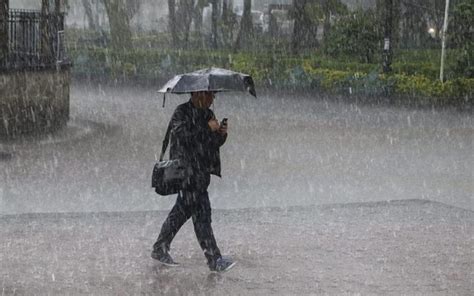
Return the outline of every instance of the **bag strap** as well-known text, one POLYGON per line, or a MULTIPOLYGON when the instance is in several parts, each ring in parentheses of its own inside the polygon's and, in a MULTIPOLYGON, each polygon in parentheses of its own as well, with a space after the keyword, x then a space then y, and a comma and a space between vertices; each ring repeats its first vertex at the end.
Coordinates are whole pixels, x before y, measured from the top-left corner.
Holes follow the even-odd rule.
POLYGON ((164 140, 162 145, 162 149, 160 157, 160 159, 158 160, 162 161, 168 146, 169 142, 171 127, 171 120, 170 122, 167 129, 164 140))

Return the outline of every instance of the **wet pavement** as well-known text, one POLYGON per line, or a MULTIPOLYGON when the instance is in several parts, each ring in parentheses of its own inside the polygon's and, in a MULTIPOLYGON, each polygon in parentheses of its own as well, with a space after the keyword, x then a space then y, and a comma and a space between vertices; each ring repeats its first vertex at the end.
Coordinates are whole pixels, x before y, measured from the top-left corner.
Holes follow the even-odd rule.
MULTIPOLYGON (((229 139, 221 150, 223 179, 214 178, 209 191, 214 208, 225 209, 304 205, 408 199, 426 199, 474 210, 473 195, 474 190, 473 173, 474 162, 473 145, 474 127, 472 113, 453 110, 420 109, 356 103, 336 97, 297 93, 260 92, 258 99, 242 94, 218 94, 213 108, 218 118, 229 117, 229 139)), ((161 145, 168 121, 177 104, 187 101, 187 96, 168 96, 165 109, 161 107, 162 97, 152 88, 113 87, 74 83, 71 92, 71 119, 67 129, 53 136, 10 142, 0 142, 0 150, 5 156, 0 160, 2 184, 0 191, 0 214, 39 212, 78 212, 163 210, 172 207, 173 198, 159 198, 150 187, 150 176, 153 164, 161 149, 161 145)))
POLYGON ((169 95, 165 109, 161 108, 162 98, 151 88, 113 87, 75 83, 71 90, 71 119, 66 129, 52 135, 0 142, 0 278, 2 295, 87 294, 102 295, 153 294, 176 295, 269 295, 329 294, 422 295, 469 295, 473 288, 473 190, 473 122, 471 113, 448 109, 420 109, 357 103, 348 99, 300 93, 261 92, 258 99, 238 94, 218 95, 213 109, 219 118, 229 117, 230 136, 222 149, 223 179, 213 178, 210 191, 215 232, 221 249, 239 262, 235 269, 223 275, 209 274, 190 223, 184 226, 173 245, 173 256, 183 265, 175 269, 160 268, 148 255, 174 197, 158 197, 150 187, 150 174, 173 109, 188 98, 169 95))
POLYGON ((305 207, 228 210, 215 210, 213 218, 214 229, 221 250, 239 262, 235 267, 225 274, 211 274, 193 232, 192 223, 188 222, 177 235, 172 246, 172 255, 182 266, 175 268, 163 267, 149 257, 151 248, 167 212, 144 212, 53 214, 26 214, 0 217, 0 290, 3 295, 74 295, 78 294, 99 295, 339 295, 469 295, 474 288, 473 275, 474 212, 434 202, 414 200, 388 202, 376 202, 305 207))

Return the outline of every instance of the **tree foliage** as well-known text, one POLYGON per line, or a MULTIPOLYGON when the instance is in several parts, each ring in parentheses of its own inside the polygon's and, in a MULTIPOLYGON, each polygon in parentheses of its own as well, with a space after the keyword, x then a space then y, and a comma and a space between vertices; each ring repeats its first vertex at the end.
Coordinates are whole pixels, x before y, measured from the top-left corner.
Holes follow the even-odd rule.
POLYGON ((118 50, 123 49, 127 49, 131 47, 131 39, 130 20, 131 18, 138 8, 132 9, 133 5, 132 0, 102 0, 107 13, 108 18, 109 22, 111 39, 111 44, 113 48, 118 50))
POLYGON ((350 56, 362 62, 370 63, 375 60, 375 55, 380 52, 379 48, 380 41, 382 38, 381 29, 374 12, 371 10, 357 10, 352 14, 345 17, 341 18, 336 22, 325 41, 324 48, 325 52, 330 55, 335 57, 342 56, 350 56))
POLYGON ((323 15, 323 13, 319 5, 310 0, 293 0, 293 8, 289 15, 294 19, 294 24, 292 40, 292 50, 294 54, 299 53, 300 49, 317 46, 317 27, 323 15))
POLYGON ((450 39, 452 46, 457 47, 461 49, 461 54, 458 58, 457 71, 464 74, 466 77, 473 78, 474 74, 474 28, 472 20, 474 19, 474 2, 471 0, 462 0, 454 7, 450 24, 452 28, 451 30, 450 39))
POLYGON ((200 26, 202 20, 196 14, 196 10, 202 13, 202 6, 199 6, 200 2, 195 6, 195 0, 168 0, 168 29, 171 35, 173 44, 176 47, 180 47, 185 46, 188 42, 190 33, 190 29, 193 19, 198 21, 200 26))
POLYGON ((252 0, 244 0, 244 6, 243 15, 241 21, 241 25, 240 29, 235 46, 236 50, 238 48, 242 48, 251 44, 251 40, 253 39, 254 31, 251 12, 252 0))
POLYGON ((324 18, 324 23, 323 32, 325 37, 328 36, 330 30, 331 24, 331 17, 334 16, 338 16, 345 15, 348 13, 348 9, 346 5, 339 0, 322 0, 321 3, 322 11, 324 15, 323 20, 324 18))
POLYGON ((294 19, 294 29, 292 41, 292 51, 297 54, 301 48, 314 48, 318 46, 317 37, 318 26, 322 23, 324 24, 323 29, 324 35, 326 37, 330 30, 332 17, 344 15, 348 12, 347 6, 339 0, 293 0, 293 8, 290 12, 291 19, 294 19))
POLYGON ((97 28, 98 24, 97 24, 95 16, 93 12, 91 0, 82 0, 83 8, 84 6, 85 17, 87 18, 89 29, 93 30, 93 31, 97 30, 97 28))
POLYGON ((188 43, 191 23, 193 18, 194 4, 195 0, 180 0, 178 4, 178 8, 176 12, 176 22, 175 26, 178 31, 178 35, 181 43, 185 45, 188 43))

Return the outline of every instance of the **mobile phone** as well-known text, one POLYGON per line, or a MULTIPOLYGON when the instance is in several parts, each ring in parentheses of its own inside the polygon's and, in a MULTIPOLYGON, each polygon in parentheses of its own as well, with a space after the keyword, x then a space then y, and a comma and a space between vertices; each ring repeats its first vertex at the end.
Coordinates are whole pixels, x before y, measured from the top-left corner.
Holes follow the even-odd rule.
POLYGON ((227 122, 228 118, 223 118, 221 122, 221 126, 227 125, 227 122))

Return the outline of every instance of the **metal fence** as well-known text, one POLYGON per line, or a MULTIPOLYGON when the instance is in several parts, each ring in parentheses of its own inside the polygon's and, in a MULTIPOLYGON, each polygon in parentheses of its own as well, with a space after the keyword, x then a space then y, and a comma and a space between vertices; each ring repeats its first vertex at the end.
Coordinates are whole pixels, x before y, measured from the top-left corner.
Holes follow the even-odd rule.
POLYGON ((0 67, 11 68, 42 67, 55 64, 65 60, 64 40, 64 14, 43 14, 39 11, 11 9, 8 15, 8 37, 7 54, 0 65, 0 67))

